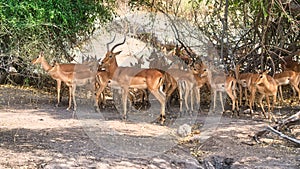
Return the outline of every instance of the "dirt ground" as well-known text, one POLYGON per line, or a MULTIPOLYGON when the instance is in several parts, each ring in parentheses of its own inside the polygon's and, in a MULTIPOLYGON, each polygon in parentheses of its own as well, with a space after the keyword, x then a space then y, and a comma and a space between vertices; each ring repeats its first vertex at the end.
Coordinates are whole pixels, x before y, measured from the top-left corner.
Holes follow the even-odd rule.
MULTIPOLYGON (((95 138, 86 128, 86 123, 96 125, 101 129, 104 125, 124 130, 123 137, 132 136, 139 138, 145 138, 157 142, 157 146, 162 145, 159 141, 164 140, 155 136, 159 133, 170 133, 176 135, 176 128, 168 125, 162 126, 158 124, 148 123, 124 122, 118 119, 118 114, 113 120, 114 112, 111 112, 110 117, 100 122, 90 117, 85 119, 76 117, 72 119, 72 113, 66 110, 67 104, 65 100, 59 108, 54 106, 56 101, 55 94, 48 93, 29 88, 24 88, 9 86, 0 86, 0 168, 113 168, 205 168, 209 169, 218 168, 264 168, 300 168, 300 147, 273 134, 268 134, 261 139, 262 143, 258 144, 251 139, 253 135, 269 124, 257 116, 252 120, 249 115, 241 113, 240 117, 230 117, 224 114, 215 126, 204 131, 202 127, 207 119, 207 111, 199 112, 192 125, 193 135, 183 138, 176 136, 172 137, 172 145, 166 150, 154 155, 148 154, 139 158, 133 155, 122 156, 110 151, 111 149, 96 143, 95 138), (202 137, 205 133, 209 136, 206 140, 202 137)), ((282 117, 297 112, 300 108, 295 107, 276 109, 277 115, 282 117)), ((285 133, 300 140, 299 127, 294 127, 285 133)), ((105 141, 103 133, 98 135, 101 141, 105 141)), ((110 144, 122 147, 122 140, 115 140, 120 145, 110 144)), ((160 150, 153 149, 158 152, 164 147, 158 147, 160 150)), ((108 140, 104 145, 110 145, 108 140)), ((153 143, 149 141, 149 146, 153 143)))

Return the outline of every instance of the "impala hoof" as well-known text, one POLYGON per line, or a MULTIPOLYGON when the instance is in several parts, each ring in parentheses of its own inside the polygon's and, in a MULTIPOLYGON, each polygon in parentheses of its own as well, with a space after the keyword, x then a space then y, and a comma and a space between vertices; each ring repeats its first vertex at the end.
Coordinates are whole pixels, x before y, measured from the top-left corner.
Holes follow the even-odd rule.
POLYGON ((94 109, 95 109, 95 113, 100 113, 100 108, 97 106, 95 106, 94 109))
POLYGON ((166 119, 165 115, 160 115, 160 121, 161 125, 163 125, 166 119))
POLYGON ((190 117, 192 117, 195 111, 194 110, 190 110, 189 113, 190 117))
POLYGON ((75 117, 76 110, 73 110, 72 115, 73 120, 75 117))
POLYGON ((128 117, 126 116, 128 115, 123 115, 122 118, 122 120, 126 121, 128 117))

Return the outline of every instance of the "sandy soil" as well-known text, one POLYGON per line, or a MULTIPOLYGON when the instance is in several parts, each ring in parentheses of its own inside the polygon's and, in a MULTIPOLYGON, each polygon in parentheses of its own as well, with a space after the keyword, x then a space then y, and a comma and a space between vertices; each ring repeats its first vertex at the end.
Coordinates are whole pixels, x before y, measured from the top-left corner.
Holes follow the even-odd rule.
MULTIPOLYGON (((0 168, 124 168, 219 168, 296 168, 300 168, 300 147, 273 134, 269 134, 261 139, 262 143, 258 144, 253 141, 251 137, 258 131, 264 128, 268 123, 260 118, 250 119, 246 113, 237 118, 224 115, 218 122, 217 128, 203 131, 202 127, 207 119, 207 112, 199 112, 193 124, 193 135, 183 138, 176 137, 176 126, 164 126, 146 121, 140 123, 134 122, 126 122, 119 120, 119 113, 109 111, 112 107, 106 108, 110 114, 97 121, 91 116, 84 118, 77 116, 72 119, 72 113, 66 110, 67 105, 65 96, 63 103, 60 107, 55 107, 55 94, 47 93, 29 88, 22 88, 10 86, 0 86, 0 168), (105 129, 112 129, 120 134, 130 142, 132 138, 137 139, 144 138, 148 139, 150 144, 155 140, 157 146, 171 144, 168 148, 161 152, 165 147, 158 147, 157 154, 138 157, 133 155, 126 156, 129 152, 124 156, 120 156, 109 148, 105 147, 110 142, 97 142, 97 139, 105 140, 104 134, 109 135, 105 129), (87 124, 91 124, 102 132, 96 138, 87 128, 87 124), (210 136, 205 140, 201 139, 204 132, 210 136), (168 141, 160 144, 161 140, 168 141)), ((290 136, 300 139, 299 126, 286 132, 290 136)), ((298 107, 280 109, 281 115, 298 111, 298 107)), ((117 145, 122 148, 123 140, 116 140, 121 144, 117 145)), ((116 146, 113 141, 111 146, 116 146)), ((137 150, 140 145, 136 145, 137 150)))

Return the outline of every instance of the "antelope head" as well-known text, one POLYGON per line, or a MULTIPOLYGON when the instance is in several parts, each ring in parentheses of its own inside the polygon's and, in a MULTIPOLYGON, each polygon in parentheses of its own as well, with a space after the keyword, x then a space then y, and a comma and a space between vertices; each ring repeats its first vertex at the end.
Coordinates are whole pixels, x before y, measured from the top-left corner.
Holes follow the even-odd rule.
POLYGON ((187 64, 191 64, 191 63, 195 62, 196 58, 196 54, 191 50, 191 48, 185 46, 183 42, 180 40, 176 38, 177 40, 181 45, 181 46, 179 49, 177 46, 176 55, 177 53, 179 57, 184 60, 187 64), (184 52, 180 51, 183 49, 182 48, 184 48, 185 52, 184 52))
POLYGON ((206 64, 202 62, 201 64, 200 62, 199 69, 200 77, 203 77, 208 76, 208 68, 206 64))
POLYGON ((258 85, 265 83, 267 80, 267 76, 270 71, 268 70, 264 71, 264 72, 260 74, 259 78, 256 80, 255 84, 258 85))
POLYGON ((200 74, 204 72, 205 71, 201 69, 203 69, 203 67, 205 67, 204 63, 200 62, 202 63, 195 63, 188 65, 191 70, 192 70, 193 74, 200 74))
POLYGON ((44 58, 44 53, 45 52, 41 51, 38 57, 33 60, 32 59, 32 64, 35 64, 43 62, 42 61, 43 56, 44 58))
POLYGON ((116 56, 120 54, 121 52, 122 51, 114 52, 114 50, 115 48, 125 43, 126 37, 125 35, 123 42, 117 44, 113 46, 111 50, 109 48, 109 44, 111 44, 115 39, 115 35, 113 39, 111 42, 107 43, 107 51, 104 58, 101 63, 103 66, 104 67, 109 67, 109 66, 117 63, 116 60, 116 56))

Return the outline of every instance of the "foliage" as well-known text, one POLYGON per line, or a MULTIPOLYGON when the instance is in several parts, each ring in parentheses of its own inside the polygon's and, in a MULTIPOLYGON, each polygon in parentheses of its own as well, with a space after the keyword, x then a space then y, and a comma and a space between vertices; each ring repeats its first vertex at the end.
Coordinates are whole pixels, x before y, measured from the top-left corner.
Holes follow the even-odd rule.
POLYGON ((93 33, 95 29, 113 18, 113 8, 112 10, 113 1, 107 1, 105 4, 103 1, 83 0, 50 0, 46 1, 42 0, 25 0, 27 1, 12 0, 8 1, 4 0, 0 0, 0 54, 15 55, 23 57, 37 55, 42 49, 47 53, 51 52, 55 56, 64 56, 71 61, 68 51, 81 42, 89 38, 93 33))
POLYGON ((300 52, 300 5, 299 1, 295 0, 288 1, 284 0, 264 0, 260 1, 254 0, 241 1, 237 0, 223 0, 219 1, 211 0, 189 0, 189 5, 193 10, 181 10, 186 7, 181 0, 130 0, 131 7, 146 8, 152 11, 160 11, 169 15, 187 19, 199 28, 189 34, 193 35, 199 32, 204 33, 211 42, 218 50, 223 62, 228 68, 232 68, 234 64, 245 63, 244 66, 247 71, 252 71, 254 67, 264 69, 273 68, 272 70, 278 69, 278 64, 282 56, 292 56, 300 52))

